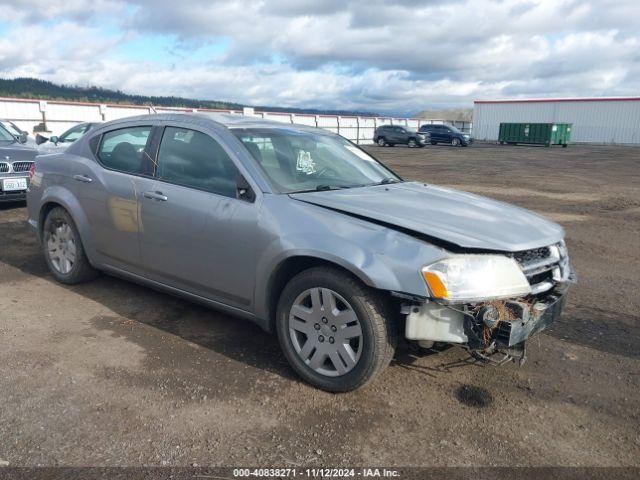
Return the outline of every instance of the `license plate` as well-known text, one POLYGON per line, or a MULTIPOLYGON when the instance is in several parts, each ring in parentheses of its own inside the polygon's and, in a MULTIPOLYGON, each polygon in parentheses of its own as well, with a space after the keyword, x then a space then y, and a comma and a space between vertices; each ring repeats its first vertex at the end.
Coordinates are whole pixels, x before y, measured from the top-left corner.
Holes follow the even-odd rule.
POLYGON ((4 179, 2 182, 3 191, 18 191, 27 189, 27 178, 13 178, 11 179, 4 179))

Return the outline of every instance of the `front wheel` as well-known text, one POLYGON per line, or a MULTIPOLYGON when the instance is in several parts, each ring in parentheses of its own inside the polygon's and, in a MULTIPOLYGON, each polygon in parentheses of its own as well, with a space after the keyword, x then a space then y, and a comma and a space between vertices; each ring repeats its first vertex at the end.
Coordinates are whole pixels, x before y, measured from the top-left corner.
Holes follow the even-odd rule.
POLYGON ((304 380, 321 389, 333 392, 342 392, 354 390, 366 384, 376 377, 391 361, 397 341, 397 333, 394 316, 390 314, 386 299, 378 292, 367 287, 349 274, 330 267, 319 267, 304 271, 293 278, 283 290, 278 306, 276 324, 279 341, 285 355, 292 367, 304 380))
POLYGON ((87 258, 77 229, 73 220, 67 211, 61 207, 55 207, 46 216, 43 227, 43 246, 45 259, 50 271, 57 280, 66 284, 77 284, 94 278, 98 272, 90 264, 87 258))
POLYGON ((451 145, 455 147, 456 147, 460 146, 461 142, 460 141, 458 138, 453 138, 451 141, 451 145))
POLYGON ((417 145, 417 143, 415 139, 414 138, 410 138, 408 141, 408 147, 411 148, 415 148, 417 145))

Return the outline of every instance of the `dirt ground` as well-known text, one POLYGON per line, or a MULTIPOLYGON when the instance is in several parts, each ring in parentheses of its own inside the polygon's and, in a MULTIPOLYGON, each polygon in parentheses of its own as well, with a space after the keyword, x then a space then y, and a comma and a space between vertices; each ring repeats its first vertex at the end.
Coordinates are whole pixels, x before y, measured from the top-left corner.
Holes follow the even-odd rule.
POLYGON ((640 466, 640 148, 588 147, 551 148, 478 145, 469 148, 435 147, 420 149, 370 147, 371 152, 406 178, 465 189, 530 208, 564 225, 572 261, 579 277, 563 320, 530 342, 525 366, 481 367, 461 363, 467 356, 460 347, 422 357, 403 346, 392 364, 375 384, 354 393, 335 395, 313 389, 297 379, 280 354, 276 339, 249 323, 106 275, 91 283, 68 288, 53 281, 27 224, 24 205, 0 206, 0 459, 12 465, 120 466, 124 465, 243 466, 435 466, 550 465, 595 466, 640 466))

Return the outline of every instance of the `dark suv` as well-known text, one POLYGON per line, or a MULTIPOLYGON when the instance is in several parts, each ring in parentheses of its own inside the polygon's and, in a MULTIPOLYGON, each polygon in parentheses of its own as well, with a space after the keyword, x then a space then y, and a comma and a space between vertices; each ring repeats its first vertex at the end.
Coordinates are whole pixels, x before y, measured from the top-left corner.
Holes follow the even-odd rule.
POLYGON ((376 128, 374 135, 374 141, 380 146, 393 146, 397 144, 404 144, 410 147, 423 147, 429 142, 430 138, 429 133, 419 132, 408 127, 396 125, 384 125, 376 128))
POLYGON ((424 124, 419 129, 419 133, 430 134, 430 144, 435 145, 438 143, 446 143, 455 146, 469 146, 473 141, 471 135, 462 132, 455 127, 450 125, 436 124, 424 124))

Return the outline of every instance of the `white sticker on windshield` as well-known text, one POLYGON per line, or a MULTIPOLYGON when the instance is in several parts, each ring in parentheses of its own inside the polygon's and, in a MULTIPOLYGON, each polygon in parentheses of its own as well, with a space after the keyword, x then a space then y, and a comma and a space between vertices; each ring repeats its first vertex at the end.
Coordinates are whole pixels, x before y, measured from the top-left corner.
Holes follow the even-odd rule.
POLYGON ((302 172, 308 175, 315 173, 316 171, 315 167, 316 167, 315 163, 311 157, 311 153, 306 151, 300 150, 298 153, 296 168, 297 170, 302 172))
POLYGON ((348 150, 362 159, 372 162, 375 162, 375 160, 363 151, 353 146, 349 145, 345 145, 344 147, 348 150))

